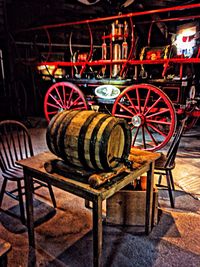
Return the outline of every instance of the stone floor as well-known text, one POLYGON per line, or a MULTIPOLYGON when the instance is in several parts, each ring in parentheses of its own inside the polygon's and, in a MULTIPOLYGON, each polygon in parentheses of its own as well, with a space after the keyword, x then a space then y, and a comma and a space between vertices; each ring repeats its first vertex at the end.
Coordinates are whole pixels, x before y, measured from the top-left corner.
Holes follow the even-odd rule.
MULTIPOLYGON (((198 200, 200 196, 200 125, 193 130, 183 136, 181 140, 180 146, 176 160, 176 167, 173 172, 176 185, 175 198, 175 210, 170 207, 168 195, 166 190, 159 190, 159 221, 149 236, 145 236, 137 233, 133 227, 108 226, 104 224, 103 231, 103 266, 110 267, 148 267, 152 266, 167 267, 200 267, 200 201, 198 200)), ((57 209, 53 210, 48 191, 40 191, 34 203, 35 217, 40 219, 45 214, 51 212, 51 216, 41 223, 35 228, 37 245, 36 246, 37 262, 36 266, 69 267, 88 267, 92 266, 92 222, 91 211, 85 208, 83 199, 77 197, 56 188, 54 190, 57 202, 57 209)), ((0 237, 12 244, 12 249, 8 258, 8 267, 24 267, 31 266, 31 253, 28 247, 27 230, 25 226, 18 220, 14 219, 0 211, 0 237)), ((45 139, 46 127, 46 122, 41 119, 36 118, 32 118, 26 122, 32 137, 35 155, 41 151, 47 150, 45 139)), ((10 202, 7 196, 4 202, 4 209, 11 209, 18 212, 18 207, 15 202, 10 202)))

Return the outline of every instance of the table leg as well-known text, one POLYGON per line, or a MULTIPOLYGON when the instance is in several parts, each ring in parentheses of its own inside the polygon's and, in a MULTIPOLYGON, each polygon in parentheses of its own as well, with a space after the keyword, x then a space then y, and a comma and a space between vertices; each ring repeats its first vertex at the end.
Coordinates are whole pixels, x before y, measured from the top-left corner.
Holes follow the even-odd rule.
POLYGON ((7 262, 8 264, 7 255, 2 255, 4 256, 0 257, 0 266, 3 267, 7 267, 8 266, 7 262))
POLYGON ((29 243, 29 246, 32 246, 34 249, 35 247, 35 243, 34 228, 34 224, 33 207, 33 178, 26 173, 26 170, 24 170, 25 191, 26 199, 26 205, 27 223, 29 243))
POLYGON ((85 207, 89 209, 92 209, 92 205, 91 207, 92 202, 90 201, 85 199, 85 207))
POLYGON ((97 200, 93 201, 93 263, 95 267, 99 267, 101 265, 102 247, 102 201, 99 197, 97 200))
POLYGON ((146 204, 145 221, 145 233, 148 235, 150 232, 152 228, 152 218, 153 200, 153 195, 154 177, 154 163, 153 161, 150 165, 150 167, 147 173, 147 179, 146 196, 146 204))

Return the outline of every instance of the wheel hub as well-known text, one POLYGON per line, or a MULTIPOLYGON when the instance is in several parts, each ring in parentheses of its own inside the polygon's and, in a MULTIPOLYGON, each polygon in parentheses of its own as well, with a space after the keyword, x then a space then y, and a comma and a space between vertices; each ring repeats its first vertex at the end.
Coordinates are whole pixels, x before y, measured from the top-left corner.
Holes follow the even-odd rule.
POLYGON ((140 127, 144 122, 144 117, 140 114, 138 114, 132 117, 132 122, 133 126, 138 127, 140 127))
POLYGON ((67 108, 63 106, 63 107, 58 109, 58 112, 61 112, 65 110, 67 108))

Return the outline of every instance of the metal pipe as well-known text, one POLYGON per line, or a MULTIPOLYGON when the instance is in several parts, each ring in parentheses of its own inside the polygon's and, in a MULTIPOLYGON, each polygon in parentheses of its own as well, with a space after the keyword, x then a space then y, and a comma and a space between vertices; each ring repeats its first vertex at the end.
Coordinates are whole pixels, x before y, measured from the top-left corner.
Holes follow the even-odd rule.
MULTIPOLYGON (((88 23, 88 27, 90 38, 90 51, 87 57, 86 62, 90 61, 91 57, 92 59, 93 51, 93 37, 90 25, 88 23)), ((86 65, 83 65, 80 71, 80 75, 81 77, 84 72, 86 68, 86 65)))
POLYGON ((158 19, 154 20, 156 19, 149 21, 145 21, 137 22, 137 25, 142 24, 146 24, 160 22, 165 22, 178 21, 182 21, 187 20, 196 19, 200 18, 200 15, 194 15, 192 16, 188 16, 176 17, 172 18, 158 19))
POLYGON ((78 25, 90 23, 107 21, 110 20, 115 20, 121 18, 137 17, 138 16, 149 15, 157 13, 163 13, 173 11, 179 11, 187 9, 191 9, 200 8, 200 3, 198 4, 191 4, 180 6, 178 6, 166 8, 161 9, 144 11, 140 12, 132 12, 127 14, 123 14, 114 16, 98 18, 87 20, 77 21, 62 23, 47 25, 40 26, 36 27, 33 27, 28 29, 24 29, 18 32, 30 31, 48 29, 50 29, 62 27, 74 25, 78 25))
POLYGON ((172 58, 168 59, 150 60, 128 60, 130 61, 124 60, 99 60, 87 62, 65 62, 61 61, 57 62, 42 62, 38 64, 37 65, 37 66, 46 65, 59 67, 76 66, 81 66, 85 65, 92 66, 109 65, 120 64, 128 63, 128 65, 142 65, 140 64, 147 65, 151 65, 171 63, 185 64, 192 63, 196 64, 200 64, 200 58, 195 58, 197 57, 193 58, 172 58))
MULTIPOLYGON (((132 55, 134 47, 135 42, 134 31, 134 26, 131 16, 130 18, 131 34, 131 46, 129 54, 126 62, 123 64, 122 69, 120 73, 120 76, 122 76, 125 69, 132 55)), ((123 74, 126 75, 126 73, 123 74)))
MULTIPOLYGON (((25 45, 29 46, 33 45, 42 46, 49 46, 49 43, 38 43, 28 42, 16 41, 15 43, 18 45, 25 45)), ((51 46, 54 47, 68 47, 71 45, 67 44, 63 44, 51 43, 51 46)), ((75 47, 87 48, 91 46, 90 45, 78 44, 73 44, 74 48, 75 47)), ((101 48, 101 46, 99 45, 93 45, 94 48, 101 48)))

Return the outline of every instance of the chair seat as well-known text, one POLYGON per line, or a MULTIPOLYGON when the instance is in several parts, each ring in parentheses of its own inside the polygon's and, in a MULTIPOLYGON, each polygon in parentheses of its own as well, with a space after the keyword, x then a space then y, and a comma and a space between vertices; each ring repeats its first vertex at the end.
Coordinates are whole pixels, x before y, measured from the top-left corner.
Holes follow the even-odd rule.
POLYGON ((165 154, 161 153, 161 154, 160 158, 155 161, 155 169, 160 170, 167 170, 165 169, 171 170, 175 168, 175 163, 174 163, 170 166, 168 166, 166 167, 167 158, 165 154))

